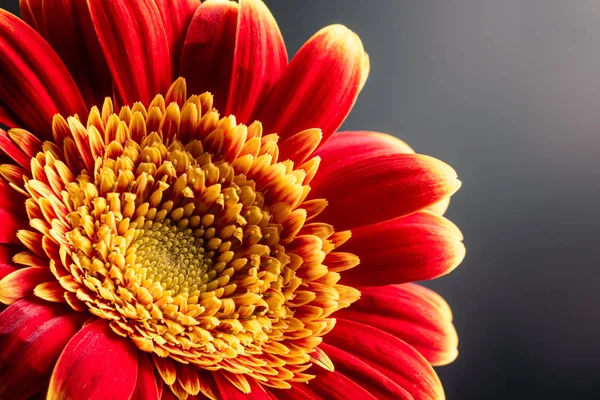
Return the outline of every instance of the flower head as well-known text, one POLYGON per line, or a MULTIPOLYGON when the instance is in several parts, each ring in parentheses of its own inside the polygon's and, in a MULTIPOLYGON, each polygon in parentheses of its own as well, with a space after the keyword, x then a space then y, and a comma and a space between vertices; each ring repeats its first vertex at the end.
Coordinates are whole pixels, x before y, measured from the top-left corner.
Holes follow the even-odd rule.
POLYGON ((359 38, 344 26, 332 25, 315 34, 288 63, 284 42, 273 18, 261 0, 219 1, 128 0, 44 1, 21 0, 24 22, 0 9, 0 68, 0 122, 10 129, 0 131, 0 147, 5 155, 0 166, 0 213, 4 222, 0 234, 0 384, 0 397, 19 398, 47 394, 48 399, 115 398, 119 399, 198 398, 338 398, 443 398, 443 389, 431 366, 451 362, 456 356, 457 341, 447 304, 432 291, 406 282, 434 278, 455 269, 464 255, 461 232, 441 215, 459 184, 454 171, 441 161, 415 153, 406 144, 390 136, 372 132, 335 132, 348 114, 367 78, 369 62, 359 38))

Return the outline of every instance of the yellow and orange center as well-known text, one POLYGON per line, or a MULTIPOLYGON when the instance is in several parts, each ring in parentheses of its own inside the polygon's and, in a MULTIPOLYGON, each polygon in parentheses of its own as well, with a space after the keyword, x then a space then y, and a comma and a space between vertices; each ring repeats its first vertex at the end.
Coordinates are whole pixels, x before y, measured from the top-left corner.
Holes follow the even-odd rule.
MULTIPOLYGON (((189 383, 178 380, 186 368, 217 370, 243 391, 249 391, 248 376, 271 387, 287 388, 292 381, 307 381, 313 377, 305 372, 312 362, 331 369, 331 362, 317 349, 322 337, 334 327, 333 312, 359 299, 358 290, 338 284, 340 271, 358 265, 358 259, 344 252, 330 268, 326 264, 333 251, 350 237, 350 232, 334 232, 333 226, 312 220, 327 206, 324 199, 306 200, 319 161, 316 157, 297 167, 291 160, 279 160, 278 135, 264 135, 259 121, 247 127, 237 123, 234 116, 220 118, 209 93, 187 97, 185 83, 181 78, 172 85, 165 99, 159 95, 146 107, 138 102, 115 113, 110 99, 101 108, 92 108, 85 125, 76 117, 54 117, 53 126, 54 142, 44 142, 43 149, 32 161, 32 178, 25 181, 26 205, 31 224, 36 231, 20 231, 19 238, 34 252, 41 254, 36 244, 43 248, 65 300, 77 311, 87 311, 109 321, 115 333, 131 339, 140 350, 153 354, 158 371, 175 392, 195 394, 189 383)), ((41 297, 51 297, 45 285, 35 292, 41 297)))

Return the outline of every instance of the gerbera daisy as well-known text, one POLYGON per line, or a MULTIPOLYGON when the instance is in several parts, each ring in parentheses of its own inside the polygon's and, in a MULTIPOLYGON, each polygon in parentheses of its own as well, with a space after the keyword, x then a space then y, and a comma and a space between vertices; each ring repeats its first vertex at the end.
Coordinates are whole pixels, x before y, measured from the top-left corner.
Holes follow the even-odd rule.
POLYGON ((445 394, 432 366, 448 363, 456 357, 457 340, 447 304, 430 290, 407 282, 435 278, 455 268, 465 255, 460 231, 442 215, 450 197, 460 186, 453 169, 439 160, 416 153, 393 136, 371 132, 335 132, 347 116, 367 78, 369 63, 359 37, 342 25, 328 26, 314 35, 288 63, 285 46, 275 20, 260 0, 221 1, 173 0, 21 0, 22 19, 0 10, 0 121, 1 173, 0 285, 0 399, 46 398, 51 399, 276 399, 441 399, 445 394))

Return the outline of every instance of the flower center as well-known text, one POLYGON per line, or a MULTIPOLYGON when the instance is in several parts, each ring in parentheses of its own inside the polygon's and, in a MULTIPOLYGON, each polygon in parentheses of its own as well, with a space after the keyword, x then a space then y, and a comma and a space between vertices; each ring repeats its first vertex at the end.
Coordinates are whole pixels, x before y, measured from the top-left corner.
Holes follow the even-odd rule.
POLYGON ((194 232, 190 229, 180 229, 169 221, 159 222, 147 221, 143 226, 135 230, 134 239, 128 248, 126 258, 133 258, 132 264, 126 267, 125 274, 130 267, 137 273, 144 271, 147 279, 161 283, 164 290, 171 290, 174 294, 187 293, 198 293, 206 291, 206 285, 213 274, 210 270, 214 250, 205 251, 204 245, 205 241, 200 232, 194 232))
POLYGON ((350 237, 349 232, 335 232, 332 226, 312 220, 327 206, 324 199, 306 200, 319 162, 316 158, 295 167, 291 160, 280 161, 276 134, 264 135, 258 121, 247 127, 236 123, 234 116, 220 118, 209 94, 187 97, 185 83, 181 78, 172 85, 165 99, 158 95, 147 108, 138 103, 117 113, 108 99, 101 111, 93 107, 85 126, 75 117, 55 117, 53 124, 54 143, 45 142, 42 150, 32 161, 32 177, 24 185, 31 198, 25 203, 32 225, 38 232, 21 233, 25 245, 40 241, 67 302, 77 311, 86 311, 107 320, 115 333, 131 339, 140 350, 151 353, 158 370, 174 392, 181 392, 188 381, 175 381, 175 369, 187 376, 184 368, 217 370, 244 392, 250 391, 245 375, 271 387, 289 388, 289 381, 307 381, 314 376, 305 373, 312 362, 330 369, 331 363, 317 347, 336 323, 331 314, 359 299, 358 290, 338 284, 339 272, 359 264, 352 254, 332 252, 350 237))

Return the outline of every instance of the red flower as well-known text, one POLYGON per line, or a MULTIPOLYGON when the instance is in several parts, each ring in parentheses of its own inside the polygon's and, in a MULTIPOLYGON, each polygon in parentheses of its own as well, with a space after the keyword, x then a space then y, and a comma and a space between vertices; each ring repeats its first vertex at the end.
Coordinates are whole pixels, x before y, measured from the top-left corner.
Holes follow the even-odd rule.
POLYGON ((284 42, 273 18, 261 0, 220 1, 172 0, 21 0, 23 21, 0 9, 0 123, 12 129, 0 131, 2 158, 0 186, 0 310, 0 398, 96 399, 249 398, 443 399, 443 389, 432 367, 450 362, 457 356, 457 339, 447 304, 431 290, 406 282, 436 278, 454 269, 464 257, 461 232, 442 215, 459 183, 452 168, 435 159, 414 153, 406 144, 388 135, 371 132, 335 132, 347 116, 367 78, 369 62, 358 37, 342 25, 329 26, 312 37, 288 63, 284 42))

